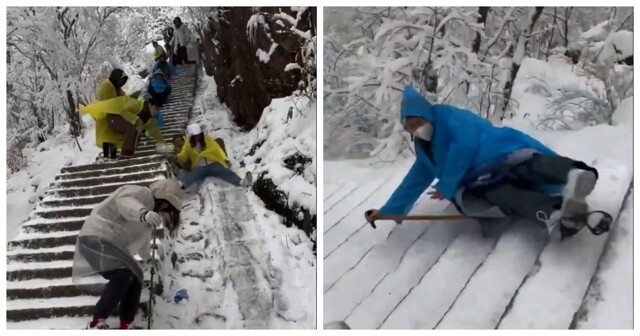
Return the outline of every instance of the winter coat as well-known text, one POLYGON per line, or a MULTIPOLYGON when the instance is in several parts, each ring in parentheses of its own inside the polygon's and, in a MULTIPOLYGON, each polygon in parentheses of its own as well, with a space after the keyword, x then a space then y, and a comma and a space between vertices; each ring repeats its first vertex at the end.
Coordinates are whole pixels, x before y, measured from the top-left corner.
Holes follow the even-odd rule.
POLYGON ((143 223, 143 215, 148 211, 153 211, 156 199, 166 200, 179 210, 182 208, 182 201, 184 193, 176 182, 171 180, 160 180, 151 184, 148 188, 135 185, 126 185, 119 188, 94 208, 84 223, 78 235, 73 265, 73 272, 74 283, 77 278, 114 269, 123 268, 130 269, 142 282, 142 271, 133 256, 137 254, 144 260, 150 259, 150 244, 153 228, 147 223, 143 223), (82 238, 86 238, 82 249, 80 245, 84 242, 82 238), (88 238, 94 244, 88 244, 88 238))
POLYGON ((406 215, 421 195, 429 186, 435 178, 439 180, 435 187, 447 200, 453 200, 457 191, 465 177, 476 170, 503 162, 509 154, 519 149, 530 148, 542 154, 553 155, 557 154, 530 136, 509 127, 495 127, 488 121, 467 110, 448 105, 440 104, 432 105, 412 87, 405 87, 401 109, 401 118, 403 122, 408 117, 420 117, 431 123, 434 129, 432 141, 428 142, 414 138, 416 160, 404 179, 381 209, 381 213, 393 215, 406 215), (430 148, 431 158, 427 154, 425 146, 430 148))
POLYGON ((96 146, 101 149, 104 142, 114 143, 117 147, 121 149, 123 144, 123 136, 110 128, 106 121, 107 114, 115 114, 123 117, 127 121, 138 128, 138 131, 145 130, 153 137, 156 142, 165 143, 164 139, 158 128, 156 120, 152 117, 145 122, 143 122, 138 115, 143 109, 144 100, 136 99, 126 96, 117 96, 117 97, 100 101, 90 105, 81 108, 81 111, 92 116, 96 121, 96 146))
POLYGON ((126 185, 117 189, 117 190, 94 208, 79 232, 79 236, 95 236, 110 243, 131 255, 138 254, 145 260, 150 258, 150 248, 149 243, 152 237, 152 227, 148 224, 142 222, 142 217, 145 212, 153 210, 155 202, 152 192, 149 188, 133 185, 126 185))
POLYGON ((154 46, 154 52, 153 57, 154 55, 154 60, 158 60, 158 58, 162 56, 166 56, 166 53, 164 48, 158 44, 157 46, 154 46))
POLYGON ((174 47, 174 53, 180 45, 184 47, 188 46, 191 40, 191 33, 185 24, 183 23, 180 27, 176 28, 175 28, 173 36, 170 42, 170 45, 174 47))
POLYGON ((180 166, 186 169, 189 165, 191 168, 187 170, 192 170, 198 166, 200 159, 204 159, 211 163, 218 163, 227 168, 230 166, 226 163, 227 157, 224 151, 218 143, 211 137, 205 134, 205 139, 206 149, 200 152, 191 146, 190 141, 186 141, 180 153, 178 154, 177 161, 180 166))

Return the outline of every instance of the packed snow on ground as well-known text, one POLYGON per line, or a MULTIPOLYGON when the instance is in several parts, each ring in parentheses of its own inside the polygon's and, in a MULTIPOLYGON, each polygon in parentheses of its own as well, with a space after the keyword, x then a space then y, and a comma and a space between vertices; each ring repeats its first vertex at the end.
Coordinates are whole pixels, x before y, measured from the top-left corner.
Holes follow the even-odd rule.
MULTIPOLYGON (((633 110, 633 96, 622 102, 614 114, 614 125, 601 125, 583 128, 576 131, 551 131, 535 130, 537 121, 547 113, 547 105, 559 92, 560 88, 575 87, 586 87, 586 79, 578 75, 579 71, 560 58, 552 58, 547 63, 533 59, 524 60, 514 87, 513 96, 519 103, 519 109, 513 119, 504 121, 504 125, 516 128, 533 136, 562 155, 586 162, 600 164, 608 168, 605 173, 615 180, 630 180, 632 176, 633 130, 632 116, 633 110), (541 84, 552 95, 529 89, 534 84, 541 84)), ((358 210, 357 216, 364 222, 361 209, 380 208, 398 185, 414 158, 400 158, 393 163, 381 162, 372 158, 366 160, 324 161, 324 195, 325 259, 327 250, 336 250, 342 244, 355 244, 351 250, 361 250, 356 245, 366 243, 359 242, 357 236, 352 236, 344 241, 330 241, 331 236, 348 236, 335 231, 345 229, 340 227, 327 233, 327 229, 338 221, 353 218, 350 212, 358 210), (381 179, 397 181, 396 183, 384 183, 381 179)), ((591 284, 587 299, 582 308, 585 317, 578 319, 577 328, 629 328, 633 327, 632 284, 632 251, 631 202, 612 232, 595 276, 596 284, 591 284)), ((432 213, 448 202, 437 202, 423 196, 416 207, 415 213, 432 213)), ((325 292, 328 278, 333 284, 346 269, 331 269, 340 267, 334 261, 331 265, 324 261, 325 292)), ((380 312, 374 307, 359 307, 357 312, 351 311, 348 322, 363 319, 357 324, 364 325, 365 315, 375 315, 380 312)), ((340 300, 362 302, 362 297, 351 297, 341 295, 340 300)), ((537 314, 541 306, 531 305, 530 311, 522 314, 537 314)), ((406 328, 420 322, 412 320, 413 314, 406 322, 406 328)), ((537 298, 521 295, 520 299, 531 302, 537 298)), ((325 294, 324 306, 335 304, 337 309, 341 304, 328 302, 325 294)), ((627 191, 625 186, 619 190, 620 198, 627 191)), ((367 271, 374 277, 376 266, 367 271)), ((395 287, 403 286, 401 278, 395 287)), ((605 203, 591 198, 590 202, 605 203)), ((527 323, 516 318, 515 323, 527 323)), ((445 319, 446 324, 454 323, 445 319)), ((352 284, 357 287, 364 284, 352 284)))
POLYGON ((630 329, 633 325, 633 297, 632 293, 633 285, 633 200, 634 196, 632 192, 626 201, 616 227, 611 234, 596 277, 592 286, 588 292, 586 298, 587 303, 584 317, 580 319, 576 327, 578 329, 630 329))
MULTIPOLYGON (((27 145, 23 152, 28 161, 26 167, 8 176, 7 185, 7 239, 11 240, 15 237, 21 224, 35 208, 40 199, 49 188, 50 184, 55 181, 55 176, 60 173, 60 169, 66 166, 74 166, 92 163, 102 150, 95 146, 95 121, 89 116, 83 114, 82 119, 84 124, 82 134, 78 139, 82 152, 78 147, 75 140, 68 131, 68 125, 61 125, 54 130, 52 137, 35 147, 27 145)), ((152 52, 148 47, 133 64, 125 64, 119 65, 129 78, 123 89, 127 94, 146 88, 147 80, 141 78, 137 73, 145 69, 151 70, 153 65, 152 52)), ((103 80, 107 78, 109 73, 101 75, 107 76, 103 80)))
MULTIPOLYGON (((271 106, 272 112, 265 112, 259 126, 249 133, 243 133, 231 120, 230 111, 217 99, 215 82, 212 77, 205 77, 201 82, 191 122, 200 124, 208 135, 224 140, 231 164, 231 169, 243 177, 248 169, 256 178, 260 171, 273 167, 279 168, 283 155, 297 148, 314 159, 314 166, 307 168, 309 176, 289 180, 290 185, 282 183, 293 198, 305 205, 315 204, 315 177, 312 184, 305 180, 315 174, 315 106, 306 108, 299 104, 303 114, 296 114, 287 127, 274 128, 282 122, 272 124, 264 122, 266 116, 285 118, 288 107, 295 101, 291 98, 275 100, 271 106), (261 166, 254 163, 241 168, 239 163, 248 153, 252 144, 264 137, 274 154, 264 156, 261 166), (309 196, 313 201, 306 201, 309 196), (288 135, 291 139, 285 140, 288 135)), ((252 239, 236 238, 247 244, 261 262, 254 261, 258 268, 277 269, 281 274, 282 284, 272 289, 275 303, 286 302, 287 309, 283 311, 277 310, 277 317, 270 322, 272 328, 316 328, 316 259, 312 250, 313 243, 300 229, 284 227, 281 217, 265 208, 261 200, 251 192, 247 192, 247 199, 256 221, 249 224, 243 235, 251 235, 252 239)), ((241 304, 228 279, 217 271, 225 246, 213 247, 214 252, 218 247, 221 254, 205 252, 197 243, 191 243, 187 239, 179 241, 175 248, 178 254, 185 255, 193 251, 204 253, 205 257, 199 261, 189 261, 179 265, 179 271, 171 285, 165 285, 171 297, 177 289, 186 289, 191 299, 186 304, 177 304, 169 300, 157 303, 155 328, 243 328, 243 319, 238 309, 241 304), (219 292, 224 287, 224 293, 219 292)), ((226 188, 220 180, 210 179, 203 183, 199 190, 203 197, 200 205, 183 209, 182 218, 200 218, 201 224, 183 228, 181 235, 188 238, 216 228, 203 227, 208 220, 203 212, 212 211, 217 215, 215 191, 226 188), (212 194, 212 201, 207 197, 212 194)), ((256 282, 258 286, 268 286, 261 280, 269 276, 259 272, 254 279, 245 279, 249 283, 256 282)), ((222 272, 231 271, 223 267, 222 272)))
POLYGON ((85 128, 82 135, 78 138, 82 151, 78 147, 75 140, 69 133, 67 127, 62 127, 54 131, 56 135, 35 147, 28 147, 22 150, 28 161, 26 167, 8 176, 7 183, 7 241, 17 236, 20 225, 28 218, 30 213, 34 210, 51 183, 55 181, 55 176, 60 173, 60 169, 66 166, 88 164, 94 161, 100 151, 95 145, 95 129, 92 117, 84 116, 85 128))

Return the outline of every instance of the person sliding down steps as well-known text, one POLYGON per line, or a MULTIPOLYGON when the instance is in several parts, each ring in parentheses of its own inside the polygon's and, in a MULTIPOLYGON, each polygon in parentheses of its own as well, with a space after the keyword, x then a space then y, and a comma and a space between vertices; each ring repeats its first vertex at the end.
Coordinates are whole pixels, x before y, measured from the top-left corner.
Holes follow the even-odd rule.
POLYGON ((147 263, 151 263, 150 242, 154 230, 162 225, 171 232, 175 231, 179 224, 179 215, 182 208, 183 191, 175 180, 164 179, 152 183, 148 188, 135 185, 126 185, 119 188, 94 208, 84 223, 79 233, 74 254, 72 276, 74 285, 82 285, 82 277, 99 275, 108 280, 94 309, 93 318, 87 329, 110 329, 106 321, 118 305, 120 312, 120 329, 134 329, 133 321, 138 311, 144 278, 142 266, 133 258, 136 253, 147 263))
POLYGON ((443 104, 432 105, 412 87, 405 87, 401 108, 401 122, 414 139, 416 160, 404 179, 381 209, 365 211, 365 219, 371 223, 385 215, 407 215, 422 193, 438 178, 435 190, 428 193, 432 199, 451 201, 463 215, 478 219, 483 226, 485 219, 500 218, 513 218, 526 219, 546 229, 553 240, 562 240, 572 236, 586 225, 595 235, 608 231, 612 216, 602 211, 591 212, 585 198, 594 190, 598 177, 598 171, 583 162, 561 156, 526 134, 508 127, 495 127, 489 122, 470 111, 443 104))
POLYGON ((182 168, 189 171, 180 181, 181 187, 186 190, 193 185, 199 183, 207 177, 216 177, 236 186, 241 186, 247 188, 251 187, 253 181, 251 173, 247 172, 244 179, 242 179, 230 169, 230 163, 227 159, 225 151, 218 142, 203 132, 201 128, 198 124, 192 124, 187 127, 188 142, 186 141, 177 157, 177 164, 182 168))

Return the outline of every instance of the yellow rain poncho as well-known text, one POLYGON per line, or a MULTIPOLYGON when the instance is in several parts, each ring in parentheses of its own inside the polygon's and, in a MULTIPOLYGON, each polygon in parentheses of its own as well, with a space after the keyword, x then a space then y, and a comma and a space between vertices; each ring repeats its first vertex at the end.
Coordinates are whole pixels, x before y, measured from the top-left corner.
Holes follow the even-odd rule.
POLYGON ((181 167, 186 167, 189 162, 190 164, 190 170, 192 170, 198 166, 201 158, 205 159, 211 163, 218 163, 222 165, 226 168, 230 168, 226 162, 227 157, 220 145, 212 138, 205 134, 205 141, 206 147, 204 151, 199 152, 191 146, 190 142, 186 141, 181 151, 178 155, 177 160, 181 167))
POLYGON ((118 96, 115 88, 109 80, 105 80, 98 89, 97 95, 99 102, 81 108, 82 112, 91 115, 96 121, 96 147, 102 148, 104 142, 113 143, 120 149, 122 149, 123 141, 123 136, 111 129, 108 125, 106 118, 107 114, 115 114, 120 115, 126 120, 137 127, 138 131, 146 130, 154 139, 158 143, 166 143, 158 127, 155 118, 150 118, 144 125, 137 114, 141 112, 143 107, 144 101, 139 99, 135 99, 128 96, 118 96))
POLYGON ((164 55, 166 58, 166 53, 164 48, 158 44, 157 46, 154 46, 154 52, 153 56, 155 61, 156 61, 160 58, 159 57, 164 55))

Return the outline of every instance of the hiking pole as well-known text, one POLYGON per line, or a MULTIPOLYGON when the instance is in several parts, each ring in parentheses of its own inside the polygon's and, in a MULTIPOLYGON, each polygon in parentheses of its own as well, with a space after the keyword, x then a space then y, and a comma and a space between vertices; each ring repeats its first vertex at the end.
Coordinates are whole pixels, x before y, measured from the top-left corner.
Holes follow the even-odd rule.
MULTIPOLYGON (((395 221, 416 220, 428 221, 437 220, 461 220, 469 218, 462 215, 409 215, 405 216, 401 215, 380 215, 376 220, 391 220, 395 221)), ((377 228, 375 224, 375 220, 369 223, 375 230, 377 228)), ((369 210, 365 212, 365 216, 369 216, 373 210, 369 210)))
POLYGON ((150 272, 150 292, 149 303, 148 329, 152 328, 151 327, 153 314, 153 307, 155 299, 154 290, 154 286, 155 264, 155 257, 157 246, 157 236, 154 229, 152 231, 153 238, 152 257, 151 261, 152 265, 150 272))

